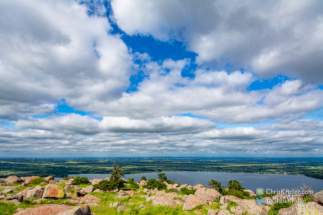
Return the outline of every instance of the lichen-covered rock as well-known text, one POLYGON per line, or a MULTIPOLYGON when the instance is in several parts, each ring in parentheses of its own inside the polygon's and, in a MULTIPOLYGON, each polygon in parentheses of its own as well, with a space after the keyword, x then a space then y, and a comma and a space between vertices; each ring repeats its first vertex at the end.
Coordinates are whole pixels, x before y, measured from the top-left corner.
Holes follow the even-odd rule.
MULTIPOLYGON (((221 204, 228 203, 228 202, 233 201, 237 203, 243 199, 237 198, 239 197, 232 196, 228 195, 230 196, 223 196, 220 198, 220 202, 221 204)), ((256 201, 253 202, 256 204, 256 201)))
POLYGON ((203 204, 206 204, 207 202, 211 202, 216 199, 216 200, 220 200, 221 196, 222 196, 218 191, 214 189, 204 188, 200 188, 195 192, 195 196, 200 199, 203 204))
POLYGON ((91 215, 91 211, 89 205, 80 205, 82 206, 71 208, 73 209, 68 210, 64 212, 59 213, 56 215, 91 215))
POLYGON ((8 185, 9 184, 19 183, 23 181, 22 179, 16 176, 10 176, 6 178, 5 181, 8 185))
POLYGON ((93 179, 91 183, 92 183, 92 185, 100 184, 98 183, 104 180, 103 179, 93 179))
POLYGON ((43 194, 43 198, 64 198, 65 194, 64 189, 61 187, 57 185, 52 184, 48 184, 45 189, 43 194))
POLYGON ((152 202, 153 200, 152 204, 156 206, 159 205, 173 207, 180 205, 183 205, 184 203, 183 201, 179 200, 175 200, 170 196, 163 196, 159 197, 155 196, 153 197, 152 198, 152 202))
POLYGON ((278 215, 323 215, 323 207, 318 204, 317 203, 313 204, 308 203, 308 204, 297 203, 291 206, 291 207, 279 210, 279 211, 278 215))
POLYGON ((257 202, 254 200, 240 200, 235 202, 238 203, 239 207, 238 205, 237 210, 242 211, 246 211, 250 214, 265 215, 267 215, 267 213, 261 205, 257 205, 257 202))
POLYGON ((186 200, 183 207, 183 210, 191 210, 195 208, 196 206, 201 205, 203 204, 200 199, 193 195, 189 195, 186 200))
POLYGON ((310 207, 313 207, 317 209, 319 211, 323 213, 323 206, 315 202, 310 202, 306 204, 310 207))
POLYGON ((101 199, 96 197, 89 194, 85 195, 85 196, 81 198, 81 202, 85 204, 90 203, 97 203, 101 201, 101 199))
POLYGON ((319 191, 321 192, 317 192, 314 196, 314 201, 322 205, 323 205, 323 191, 319 191))

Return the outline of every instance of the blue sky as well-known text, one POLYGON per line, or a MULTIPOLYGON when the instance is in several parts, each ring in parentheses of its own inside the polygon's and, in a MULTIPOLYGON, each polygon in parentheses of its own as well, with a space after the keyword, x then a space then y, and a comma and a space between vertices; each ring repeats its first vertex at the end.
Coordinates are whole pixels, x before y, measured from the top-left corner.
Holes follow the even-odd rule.
POLYGON ((282 6, 280 2, 271 2, 269 7, 250 2, 234 4, 225 1, 200 3, 183 1, 149 1, 145 2, 124 0, 100 1, 43 2, 1 2, 0 20, 10 20, 0 24, 0 34, 4 35, 0 40, 0 94, 0 144, 4 150, 0 156, 92 156, 200 156, 240 156, 316 157, 322 155, 323 133, 323 89, 322 56, 322 20, 305 14, 312 14, 323 18, 323 11, 318 9, 321 3, 301 1, 299 5, 288 3, 284 6, 292 18, 286 20, 284 13, 280 13, 282 6), (263 11, 261 16, 255 11, 263 11))

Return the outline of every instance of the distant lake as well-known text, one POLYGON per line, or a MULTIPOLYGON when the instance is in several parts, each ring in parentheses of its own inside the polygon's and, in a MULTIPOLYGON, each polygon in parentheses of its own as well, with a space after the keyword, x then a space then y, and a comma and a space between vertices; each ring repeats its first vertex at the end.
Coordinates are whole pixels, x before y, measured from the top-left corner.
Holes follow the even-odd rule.
MULTIPOLYGON (((258 188, 269 189, 275 190, 288 188, 289 189, 295 189, 299 188, 305 184, 307 186, 311 186, 313 190, 317 192, 323 190, 323 180, 308 177, 299 175, 264 174, 244 173, 207 172, 183 171, 174 171, 172 172, 164 172, 169 180, 183 184, 193 185, 201 184, 206 187, 210 187, 206 184, 212 179, 220 181, 222 185, 227 186, 228 181, 233 180, 237 180, 241 183, 243 187, 254 191, 258 188)), ((142 176, 146 176, 147 180, 150 179, 156 179, 159 173, 153 173, 126 174, 125 179, 132 178, 137 182, 141 179, 142 176)), ((90 180, 95 178, 102 179, 110 176, 110 174, 80 174, 76 175, 68 175, 73 177, 76 176, 86 177, 90 180)))

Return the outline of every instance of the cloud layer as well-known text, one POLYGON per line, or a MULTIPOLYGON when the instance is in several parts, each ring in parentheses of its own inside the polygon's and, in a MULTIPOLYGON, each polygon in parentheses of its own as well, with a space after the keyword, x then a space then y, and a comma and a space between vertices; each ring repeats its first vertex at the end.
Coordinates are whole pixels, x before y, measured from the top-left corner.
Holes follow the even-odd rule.
POLYGON ((208 0, 203 2, 178 0, 173 1, 111 0, 112 12, 106 17, 106 9, 100 1, 92 2, 95 8, 90 14, 87 4, 71 1, 0 1, 0 143, 1 149, 0 156, 167 156, 255 156, 259 155, 278 156, 321 156, 323 151, 323 127, 321 114, 323 105, 323 75, 321 71, 323 55, 323 6, 320 1, 243 1, 208 0), (138 35, 143 38, 150 36, 167 44, 175 40, 183 42, 183 48, 196 53, 196 59, 183 58, 179 60, 167 59, 156 61, 146 53, 135 52, 123 40, 123 35, 113 33, 115 24, 128 36, 138 35), (251 89, 251 84, 279 74, 286 75, 286 80, 274 84, 270 87, 251 89), (65 113, 57 110, 58 104, 63 103, 79 112, 65 113), (134 84, 131 77, 142 74, 142 79, 134 84), (195 77, 187 77, 182 74, 188 69, 195 77), (127 90, 133 84, 137 85, 134 90, 127 90))
POLYGON ((230 62, 237 68, 251 68, 256 74, 266 77, 274 76, 280 73, 293 77, 300 77, 304 80, 323 83, 323 76, 321 70, 323 63, 321 59, 323 51, 323 2, 314 0, 306 1, 302 0, 290 1, 271 1, 267 2, 254 0, 246 1, 207 0, 202 3, 196 1, 174 0, 159 1, 139 0, 113 0, 111 4, 114 12, 113 18, 121 29, 131 35, 139 34, 146 35, 151 35, 157 39, 165 41, 173 38, 187 43, 188 49, 198 54, 197 61, 201 64, 213 64, 224 65, 230 62))

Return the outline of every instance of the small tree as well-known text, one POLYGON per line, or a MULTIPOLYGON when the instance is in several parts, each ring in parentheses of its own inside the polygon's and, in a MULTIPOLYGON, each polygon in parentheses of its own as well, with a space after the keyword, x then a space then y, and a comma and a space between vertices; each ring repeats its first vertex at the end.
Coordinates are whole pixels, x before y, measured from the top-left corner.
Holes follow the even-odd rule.
POLYGON ((118 166, 114 164, 113 168, 113 172, 112 172, 110 180, 115 181, 119 180, 121 177, 122 176, 124 176, 124 174, 121 170, 121 166, 120 165, 118 166))
POLYGON ((222 189, 221 182, 219 182, 215 180, 211 179, 212 180, 208 182, 208 185, 212 187, 214 189, 221 193, 222 191, 222 189))
POLYGON ((158 174, 158 176, 157 180, 160 182, 168 181, 167 180, 167 175, 166 177, 165 173, 162 173, 158 174))
POLYGON ((228 183, 228 188, 229 190, 244 191, 244 190, 246 188, 242 187, 241 183, 236 180, 230 180, 228 183))
POLYGON ((140 181, 144 180, 147 181, 147 178, 144 176, 142 176, 140 181))
POLYGON ((129 178, 127 181, 128 184, 134 184, 135 183, 133 178, 129 178))

